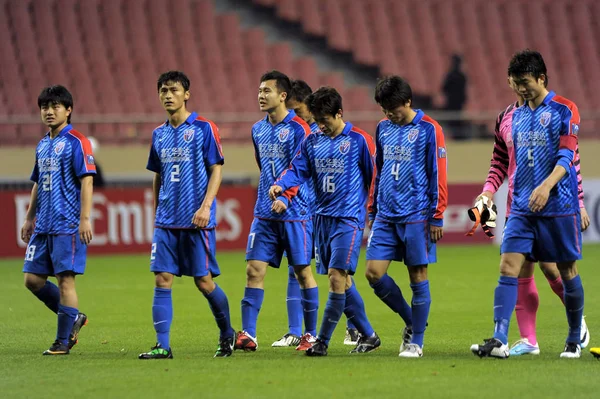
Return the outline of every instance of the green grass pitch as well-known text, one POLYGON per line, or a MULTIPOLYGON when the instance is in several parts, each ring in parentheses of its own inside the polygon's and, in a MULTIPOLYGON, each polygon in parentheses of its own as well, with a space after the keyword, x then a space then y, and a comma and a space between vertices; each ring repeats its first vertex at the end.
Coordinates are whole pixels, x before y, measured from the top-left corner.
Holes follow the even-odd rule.
MULTIPOLYGON (((537 332, 542 355, 504 360, 480 359, 470 353, 469 346, 491 335, 493 293, 498 276, 498 247, 473 247, 451 246, 438 249, 438 263, 430 267, 432 305, 423 359, 399 359, 401 320, 374 295, 364 277, 364 253, 358 269, 357 285, 364 298, 369 318, 382 340, 382 346, 377 352, 361 355, 348 355, 350 348, 342 344, 345 325, 338 325, 327 358, 309 358, 291 348, 271 348, 271 343, 287 331, 287 322, 285 301, 287 270, 268 270, 265 300, 258 321, 259 350, 255 353, 235 353, 231 358, 213 359, 218 333, 206 301, 189 278, 177 279, 173 285, 174 315, 171 341, 175 359, 164 361, 139 361, 137 354, 148 349, 156 342, 151 317, 153 276, 148 270, 148 256, 96 256, 88 258, 87 273, 77 281, 81 310, 88 314, 89 324, 81 331, 79 343, 67 357, 44 357, 40 354, 54 341, 56 316, 24 288, 20 259, 0 261, 3 279, 0 297, 0 398, 44 398, 48 397, 113 398, 193 397, 210 398, 357 398, 440 397, 477 398, 552 397, 587 398, 596 397, 600 388, 600 363, 585 350, 580 360, 559 359, 567 331, 564 308, 549 287, 540 271, 535 271, 540 297, 537 332)), ((591 347, 600 345, 600 246, 586 246, 579 266, 586 294, 586 315, 592 338, 591 347)), ((228 295, 234 328, 241 328, 240 302, 245 286, 245 265, 243 253, 220 253, 218 257, 223 275, 216 280, 228 295)), ((410 298, 407 274, 403 265, 394 262, 389 272, 410 298)), ((327 279, 318 275, 322 315, 327 295, 327 279)), ((518 340, 518 329, 513 316, 510 341, 518 340)))

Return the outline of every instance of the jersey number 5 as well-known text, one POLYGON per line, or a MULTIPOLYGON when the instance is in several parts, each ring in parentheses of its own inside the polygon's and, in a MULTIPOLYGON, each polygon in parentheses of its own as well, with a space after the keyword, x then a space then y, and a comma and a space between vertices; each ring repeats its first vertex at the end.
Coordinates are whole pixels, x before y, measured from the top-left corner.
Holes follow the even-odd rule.
POLYGON ((531 149, 528 149, 527 158, 528 156, 528 165, 529 167, 533 167, 535 163, 534 160, 533 153, 533 149, 529 148, 531 149))

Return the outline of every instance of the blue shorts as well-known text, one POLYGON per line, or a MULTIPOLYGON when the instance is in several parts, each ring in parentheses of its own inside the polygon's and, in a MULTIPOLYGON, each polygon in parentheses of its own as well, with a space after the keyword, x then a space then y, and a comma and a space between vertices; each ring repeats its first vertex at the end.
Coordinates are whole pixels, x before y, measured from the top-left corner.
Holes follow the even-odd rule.
POLYGON ((312 256, 313 238, 313 227, 312 220, 300 221, 277 221, 254 218, 249 234, 246 252, 246 261, 255 260, 266 262, 272 267, 279 268, 284 251, 288 259, 288 264, 292 266, 299 266, 310 265, 312 256))
POLYGON ((431 241, 429 224, 425 221, 413 223, 394 223, 385 221, 380 219, 376 219, 373 224, 367 246, 367 260, 385 260, 404 261, 405 266, 418 266, 431 264, 437 262, 436 251, 436 244, 431 241))
POLYGON ((28 244, 25 257, 23 272, 49 276, 53 276, 68 271, 78 274, 83 274, 85 270, 86 260, 87 245, 82 243, 78 234, 68 235, 33 234, 28 244))
POLYGON ((328 269, 332 268, 344 270, 353 275, 356 270, 362 242, 363 230, 355 220, 317 215, 315 218, 315 251, 316 269, 318 274, 328 274, 328 269))
POLYGON ((221 274, 215 255, 216 247, 216 236, 215 229, 171 229, 155 228, 151 254, 150 272, 166 272, 178 276, 204 277, 210 273, 213 278, 221 274))
POLYGON ((542 262, 568 262, 582 259, 581 250, 582 237, 581 228, 581 220, 579 214, 567 216, 551 217, 540 217, 511 214, 504 229, 501 247, 501 253, 519 253, 542 262))

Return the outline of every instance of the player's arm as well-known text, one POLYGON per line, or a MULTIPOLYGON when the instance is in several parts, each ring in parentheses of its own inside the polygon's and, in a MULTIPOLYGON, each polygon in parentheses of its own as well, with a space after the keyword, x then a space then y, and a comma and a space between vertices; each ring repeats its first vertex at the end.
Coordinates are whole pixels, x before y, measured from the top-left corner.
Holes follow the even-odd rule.
POLYGON ((297 193, 299 186, 306 182, 311 176, 311 166, 309 160, 307 138, 301 142, 295 156, 292 161, 290 167, 286 169, 275 183, 269 190, 269 196, 273 201, 278 200, 283 202, 283 204, 287 206, 289 202, 297 193))
POLYGON ((155 173, 153 179, 153 196, 154 214, 156 217, 156 213, 159 201, 159 196, 161 184, 161 177, 160 173, 155 173))
POLYGON ((159 156, 154 145, 157 133, 153 132, 153 137, 146 168, 148 170, 154 172, 153 181, 153 189, 154 211, 155 216, 159 202, 159 195, 161 184, 161 161, 159 156))
POLYGON ((495 138, 493 152, 487 177, 483 187, 482 193, 478 196, 477 200, 484 196, 490 199, 492 199, 494 195, 502 184, 508 174, 509 158, 508 148, 504 139, 500 131, 500 126, 506 112, 504 111, 498 115, 495 128, 495 138))
MULTIPOLYGON (((252 144, 253 142, 255 159, 260 172, 262 169, 260 159, 260 157, 257 144, 254 138, 254 134, 251 135, 252 139, 252 144)), ((254 127, 253 130, 254 132, 254 127)))
POLYGON ((427 175, 429 179, 428 194, 430 201, 429 221, 432 242, 436 242, 443 237, 443 213, 447 206, 448 197, 447 182, 447 158, 444 135, 440 126, 436 122, 434 129, 429 136, 429 141, 427 149, 426 163, 427 175))
POLYGON ((36 212, 37 205, 38 189, 38 185, 36 181, 33 186, 30 197, 30 201, 28 209, 26 215, 24 223, 21 229, 21 239, 26 243, 28 243, 33 233, 34 229, 34 224, 36 212))
POLYGON ((222 179, 222 167, 224 163, 224 158, 220 142, 220 138, 217 127, 213 122, 209 121, 208 126, 205 130, 203 150, 204 156, 204 161, 209 177, 205 196, 199 208, 195 213, 192 220, 193 224, 200 228, 206 227, 210 221, 211 208, 217 195, 222 179))
POLYGON ((556 165, 550 175, 537 187, 533 191, 529 199, 529 207, 532 212, 539 212, 544 208, 548 200, 551 191, 565 175, 568 175, 575 158, 575 154, 578 144, 577 132, 580 122, 580 117, 576 104, 572 104, 568 106, 570 112, 563 112, 559 142, 559 147, 556 165))
POLYGON ((377 199, 379 186, 380 176, 383 165, 383 159, 384 155, 379 138, 380 136, 379 132, 380 124, 378 124, 375 135, 376 150, 375 151, 375 164, 373 172, 373 176, 370 187, 369 194, 368 210, 369 224, 369 228, 371 228, 376 216, 377 210, 377 199))
POLYGON ((90 216, 92 206, 93 188, 93 175, 88 174, 80 178, 81 188, 81 205, 80 216, 79 231, 81 242, 87 245, 91 242, 93 236, 92 232, 90 216))
POLYGON ((584 193, 583 189, 582 180, 579 149, 577 146, 575 153, 575 160, 574 164, 577 176, 578 186, 578 196, 581 215, 581 223, 582 231, 584 231, 589 227, 590 223, 590 219, 584 205, 584 193))

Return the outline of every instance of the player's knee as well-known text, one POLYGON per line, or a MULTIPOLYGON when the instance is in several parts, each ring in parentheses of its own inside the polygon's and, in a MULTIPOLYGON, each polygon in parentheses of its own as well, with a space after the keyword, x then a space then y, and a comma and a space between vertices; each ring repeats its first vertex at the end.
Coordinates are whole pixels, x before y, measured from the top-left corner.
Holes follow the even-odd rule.
POLYGON ((367 280, 368 280, 370 284, 374 284, 378 282, 383 276, 378 270, 371 268, 367 266, 365 273, 365 276, 367 280))
POLYGON ((572 261, 574 262, 563 262, 557 263, 557 267, 560 273, 562 280, 570 280, 574 278, 578 275, 578 270, 576 264, 576 262, 572 261))
POLYGON ((539 265, 541 270, 547 279, 553 281, 557 279, 560 275, 557 265, 554 263, 540 262, 539 265))
POLYGON ((43 288, 45 284, 46 280, 39 277, 26 274, 25 276, 24 283, 26 288, 32 292, 36 292, 43 288))
POLYGON ((534 266, 533 262, 529 261, 526 261, 521 268, 521 270, 519 274, 519 278, 529 278, 533 276, 534 272, 534 266))
POLYGON ((330 269, 328 273, 329 283, 330 281, 330 287, 333 292, 344 292, 346 284, 347 278, 346 273, 336 269, 330 269))
POLYGON ((264 267, 254 262, 250 262, 247 264, 246 271, 248 281, 262 281, 266 272, 266 267, 264 267))
POLYGON ((312 272, 309 265, 304 267, 296 267, 295 270, 295 275, 300 284, 304 284, 312 278, 312 272))
POLYGON ((155 276, 155 286, 158 288, 170 289, 172 284, 173 278, 173 276, 165 273, 157 273, 155 276))
POLYGON ((204 295, 208 295, 213 292, 215 288, 215 284, 211 276, 204 276, 195 279, 195 283, 197 287, 204 295))

